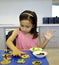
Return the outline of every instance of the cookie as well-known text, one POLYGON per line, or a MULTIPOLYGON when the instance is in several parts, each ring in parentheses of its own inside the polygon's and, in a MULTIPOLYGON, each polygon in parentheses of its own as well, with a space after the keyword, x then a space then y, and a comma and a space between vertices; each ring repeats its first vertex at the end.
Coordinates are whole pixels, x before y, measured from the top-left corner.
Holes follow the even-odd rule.
POLYGON ((4 52, 9 52, 9 50, 8 49, 4 49, 4 52))
POLYGON ((22 55, 21 58, 26 59, 26 58, 30 58, 30 56, 26 54, 24 55, 22 55))
POLYGON ((0 62, 0 64, 4 65, 2 64, 6 65, 4 64, 10 64, 11 60, 10 62, 10 59, 5 59, 4 57, 3 61, 0 62))
POLYGON ((9 57, 5 58, 3 59, 5 60, 11 60, 11 58, 9 57))
POLYGON ((40 65, 42 62, 38 60, 36 60, 31 63, 34 65, 40 65))
POLYGON ((10 64, 11 61, 5 61, 7 62, 3 61, 0 63, 5 65, 6 64, 10 64))
POLYGON ((24 64, 25 62, 25 60, 23 59, 18 59, 17 63, 24 64))
POLYGON ((4 54, 2 56, 6 58, 11 56, 9 55, 11 54, 4 54))

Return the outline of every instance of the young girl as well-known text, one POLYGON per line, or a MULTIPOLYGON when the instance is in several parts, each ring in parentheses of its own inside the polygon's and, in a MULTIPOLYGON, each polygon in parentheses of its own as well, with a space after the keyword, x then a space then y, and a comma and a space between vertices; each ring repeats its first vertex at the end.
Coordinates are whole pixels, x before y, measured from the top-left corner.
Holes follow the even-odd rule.
POLYGON ((27 50, 33 47, 36 47, 45 48, 46 45, 51 38, 52 36, 52 32, 50 30, 48 31, 44 34, 45 40, 44 39, 43 44, 40 42, 38 33, 37 32, 37 16, 35 12, 28 10, 26 10, 20 14, 19 18, 20 24, 20 28, 13 31, 13 33, 8 39, 6 43, 9 48, 13 51, 13 55, 20 55, 25 53, 23 52, 19 51, 24 49, 24 50, 28 49, 27 50), (13 42, 16 37, 16 46, 14 46, 13 42))

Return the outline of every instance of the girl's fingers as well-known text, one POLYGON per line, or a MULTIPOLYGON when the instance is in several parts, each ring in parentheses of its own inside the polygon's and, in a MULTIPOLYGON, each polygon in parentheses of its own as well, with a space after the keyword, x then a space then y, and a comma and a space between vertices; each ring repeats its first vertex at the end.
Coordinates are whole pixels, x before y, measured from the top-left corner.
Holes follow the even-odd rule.
POLYGON ((52 30, 48 30, 47 33, 53 34, 54 31, 52 30))
POLYGON ((52 30, 48 30, 45 34, 44 32, 44 37, 49 40, 50 39, 53 37, 53 31, 52 30))
POLYGON ((48 30, 45 34, 44 32, 44 35, 48 35, 49 36, 53 34, 53 31, 52 30, 48 30))
POLYGON ((15 56, 19 56, 27 54, 24 52, 19 52, 17 53, 13 53, 10 55, 15 56))

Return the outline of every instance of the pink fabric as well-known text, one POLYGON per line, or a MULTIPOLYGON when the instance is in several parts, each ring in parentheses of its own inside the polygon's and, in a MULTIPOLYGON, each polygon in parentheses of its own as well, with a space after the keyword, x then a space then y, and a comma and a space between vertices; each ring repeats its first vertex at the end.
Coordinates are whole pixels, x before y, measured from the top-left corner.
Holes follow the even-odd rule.
POLYGON ((24 49, 29 49, 33 47, 37 47, 37 38, 33 39, 32 38, 27 36, 21 31, 19 31, 18 37, 16 39, 16 47, 21 50, 24 49))

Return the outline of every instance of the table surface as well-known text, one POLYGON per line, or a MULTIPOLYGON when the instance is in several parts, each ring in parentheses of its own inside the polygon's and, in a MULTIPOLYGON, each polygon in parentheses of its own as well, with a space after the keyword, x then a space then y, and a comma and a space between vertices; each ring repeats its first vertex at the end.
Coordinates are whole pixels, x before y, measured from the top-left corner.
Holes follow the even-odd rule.
MULTIPOLYGON (((36 60, 39 60, 43 63, 40 65, 49 65, 49 64, 46 57, 40 58, 38 58, 33 55, 31 51, 27 50, 25 51, 23 51, 30 55, 30 58, 24 60, 27 61, 23 64, 18 64, 17 61, 17 60, 21 58, 22 57, 13 57, 12 55, 11 59, 11 63, 7 65, 27 65, 29 65, 27 64, 32 65, 32 62, 36 60)), ((3 54, 7 54, 2 50, 0 50, 0 63, 3 59, 2 53, 3 54)))

